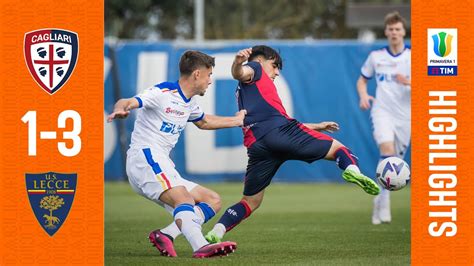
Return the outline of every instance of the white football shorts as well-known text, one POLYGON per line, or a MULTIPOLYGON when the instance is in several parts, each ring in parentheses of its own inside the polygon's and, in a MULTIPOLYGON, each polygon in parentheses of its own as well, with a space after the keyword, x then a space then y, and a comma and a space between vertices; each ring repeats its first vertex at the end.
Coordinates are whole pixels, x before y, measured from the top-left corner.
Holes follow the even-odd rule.
POLYGON ((409 118, 404 119, 398 118, 394 116, 388 111, 384 109, 380 108, 376 108, 371 110, 371 118, 373 126, 373 135, 377 145, 387 142, 394 142, 395 147, 395 151, 398 157, 402 158, 405 154, 410 143, 411 135, 411 122, 409 118))
POLYGON ((170 211, 168 206, 159 200, 160 195, 165 191, 171 188, 179 186, 184 186, 189 192, 198 185, 197 184, 182 178, 176 170, 173 162, 167 155, 163 155, 158 149, 150 148, 130 148, 127 152, 126 171, 128 176, 129 182, 134 190, 139 194, 161 205, 170 211))

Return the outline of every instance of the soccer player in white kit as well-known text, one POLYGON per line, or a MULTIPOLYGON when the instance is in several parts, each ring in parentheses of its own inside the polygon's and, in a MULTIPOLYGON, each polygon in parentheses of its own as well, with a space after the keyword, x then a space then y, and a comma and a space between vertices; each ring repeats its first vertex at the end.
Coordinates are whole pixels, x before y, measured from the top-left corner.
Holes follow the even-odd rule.
MULTIPOLYGON (((406 21, 398 12, 393 12, 386 15, 385 20, 385 33, 389 46, 371 52, 361 69, 361 74, 357 82, 357 88, 360 99, 360 108, 366 110, 370 108, 372 101, 371 118, 373 125, 373 134, 380 151, 380 161, 391 156, 404 157, 410 142, 411 132, 411 49, 404 44, 406 21), (367 93, 367 83, 370 78, 375 78, 377 84, 375 98, 367 93)), ((381 193, 374 198, 374 205, 372 219, 373 224, 387 223, 391 222, 390 199, 390 194, 388 190, 382 189, 381 193)))
POLYGON ((177 256, 172 242, 181 232, 194 249, 193 257, 198 258, 218 256, 233 252, 236 248, 236 242, 226 242, 215 244, 209 244, 201 233, 201 225, 210 219, 220 210, 221 206, 219 195, 213 191, 181 177, 169 156, 179 137, 188 122, 192 122, 201 129, 215 129, 242 126, 245 115, 245 110, 240 111, 233 117, 221 117, 204 113, 196 102, 195 95, 203 96, 211 81, 212 69, 215 65, 213 57, 198 51, 186 51, 182 56, 179 63, 180 77, 177 82, 163 82, 148 89, 133 98, 121 99, 115 104, 113 113, 107 118, 109 122, 116 118, 126 118, 132 109, 138 109, 130 146, 127 152, 126 171, 132 188, 139 194, 165 207, 174 216, 174 222, 164 229, 152 231, 149 235, 150 242, 160 251, 161 255, 173 257, 177 256))

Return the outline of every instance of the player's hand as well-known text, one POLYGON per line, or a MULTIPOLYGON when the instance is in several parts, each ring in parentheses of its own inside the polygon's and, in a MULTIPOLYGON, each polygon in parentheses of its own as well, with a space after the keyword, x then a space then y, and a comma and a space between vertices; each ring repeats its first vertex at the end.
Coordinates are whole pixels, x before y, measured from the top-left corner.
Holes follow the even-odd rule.
POLYGON ((130 113, 130 108, 126 108, 125 110, 117 110, 110 114, 107 118, 107 122, 109 123, 113 121, 113 119, 117 119, 118 118, 123 119, 127 117, 130 113))
POLYGON ((252 48, 249 48, 241 50, 236 54, 234 62, 237 64, 242 64, 247 61, 248 61, 248 59, 252 53, 252 48))
POLYGON ((412 85, 411 84, 411 81, 405 77, 405 76, 401 74, 397 74, 396 76, 396 80, 403 85, 408 86, 412 85))
POLYGON ((235 114, 235 115, 237 119, 238 123, 237 127, 238 126, 240 127, 244 125, 244 120, 245 116, 247 113, 248 112, 244 109, 242 110, 241 110, 235 114))
POLYGON ((368 94, 366 94, 360 97, 360 108, 363 110, 368 110, 371 106, 371 101, 374 102, 375 100, 376 99, 372 96, 368 94))
POLYGON ((325 121, 317 124, 315 130, 320 131, 326 131, 332 133, 339 130, 339 126, 336 122, 330 121, 325 121))

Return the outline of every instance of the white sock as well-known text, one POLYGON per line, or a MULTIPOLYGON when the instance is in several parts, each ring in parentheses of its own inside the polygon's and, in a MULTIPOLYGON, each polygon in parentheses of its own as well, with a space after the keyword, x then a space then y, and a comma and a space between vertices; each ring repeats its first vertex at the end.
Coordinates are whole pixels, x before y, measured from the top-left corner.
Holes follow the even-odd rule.
POLYGON ((181 232, 174 221, 171 223, 166 227, 162 229, 160 229, 161 232, 170 236, 174 239, 177 237, 181 234, 181 232))
MULTIPOLYGON (((161 232, 170 236, 174 239, 180 235, 181 234, 181 230, 177 227, 176 223, 174 221, 171 223, 166 227, 160 230, 161 232)), ((196 214, 200 219, 199 218, 199 222, 201 226, 204 222, 204 215, 199 207, 195 206, 194 205, 194 210, 196 214)), ((171 215, 173 215, 173 211, 174 209, 172 207, 171 211, 171 215)))
POLYGON ((226 229, 224 225, 220 223, 219 223, 215 224, 215 225, 212 230, 219 238, 223 238, 224 234, 226 233, 226 229))
POLYGON ((377 196, 379 197, 378 199, 381 210, 384 210, 386 213, 388 210, 388 215, 390 215, 390 191, 383 188, 382 187, 380 194, 377 196))
POLYGON ((204 237, 201 230, 201 225, 198 221, 202 219, 193 212, 189 211, 181 211, 176 214, 174 218, 175 222, 178 220, 181 220, 181 232, 185 237, 192 247, 193 251, 195 251, 199 249, 205 245, 209 244, 204 237))
POLYGON ((357 173, 361 173, 359 167, 356 165, 352 164, 348 166, 347 165, 346 170, 351 170, 357 173))
POLYGON ((385 198, 389 198, 390 196, 390 191, 384 188, 383 187, 380 193, 380 196, 385 198))

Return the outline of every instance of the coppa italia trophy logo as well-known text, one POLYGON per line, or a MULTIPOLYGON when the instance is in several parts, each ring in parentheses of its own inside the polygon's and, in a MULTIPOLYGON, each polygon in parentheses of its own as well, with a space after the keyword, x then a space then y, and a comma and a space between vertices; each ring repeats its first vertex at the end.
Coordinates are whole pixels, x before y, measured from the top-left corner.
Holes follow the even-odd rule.
POLYGON ((77 179, 77 174, 63 174, 59 173, 49 172, 48 173, 32 174, 26 174, 26 187, 29 200, 36 218, 44 230, 52 237, 64 223, 72 205, 75 194, 77 179))
POLYGON ((58 91, 67 81, 71 75, 75 67, 78 55, 78 37, 77 33, 61 29, 41 29, 26 33, 24 39, 24 52, 25 60, 31 75, 38 85, 51 95, 58 91))

